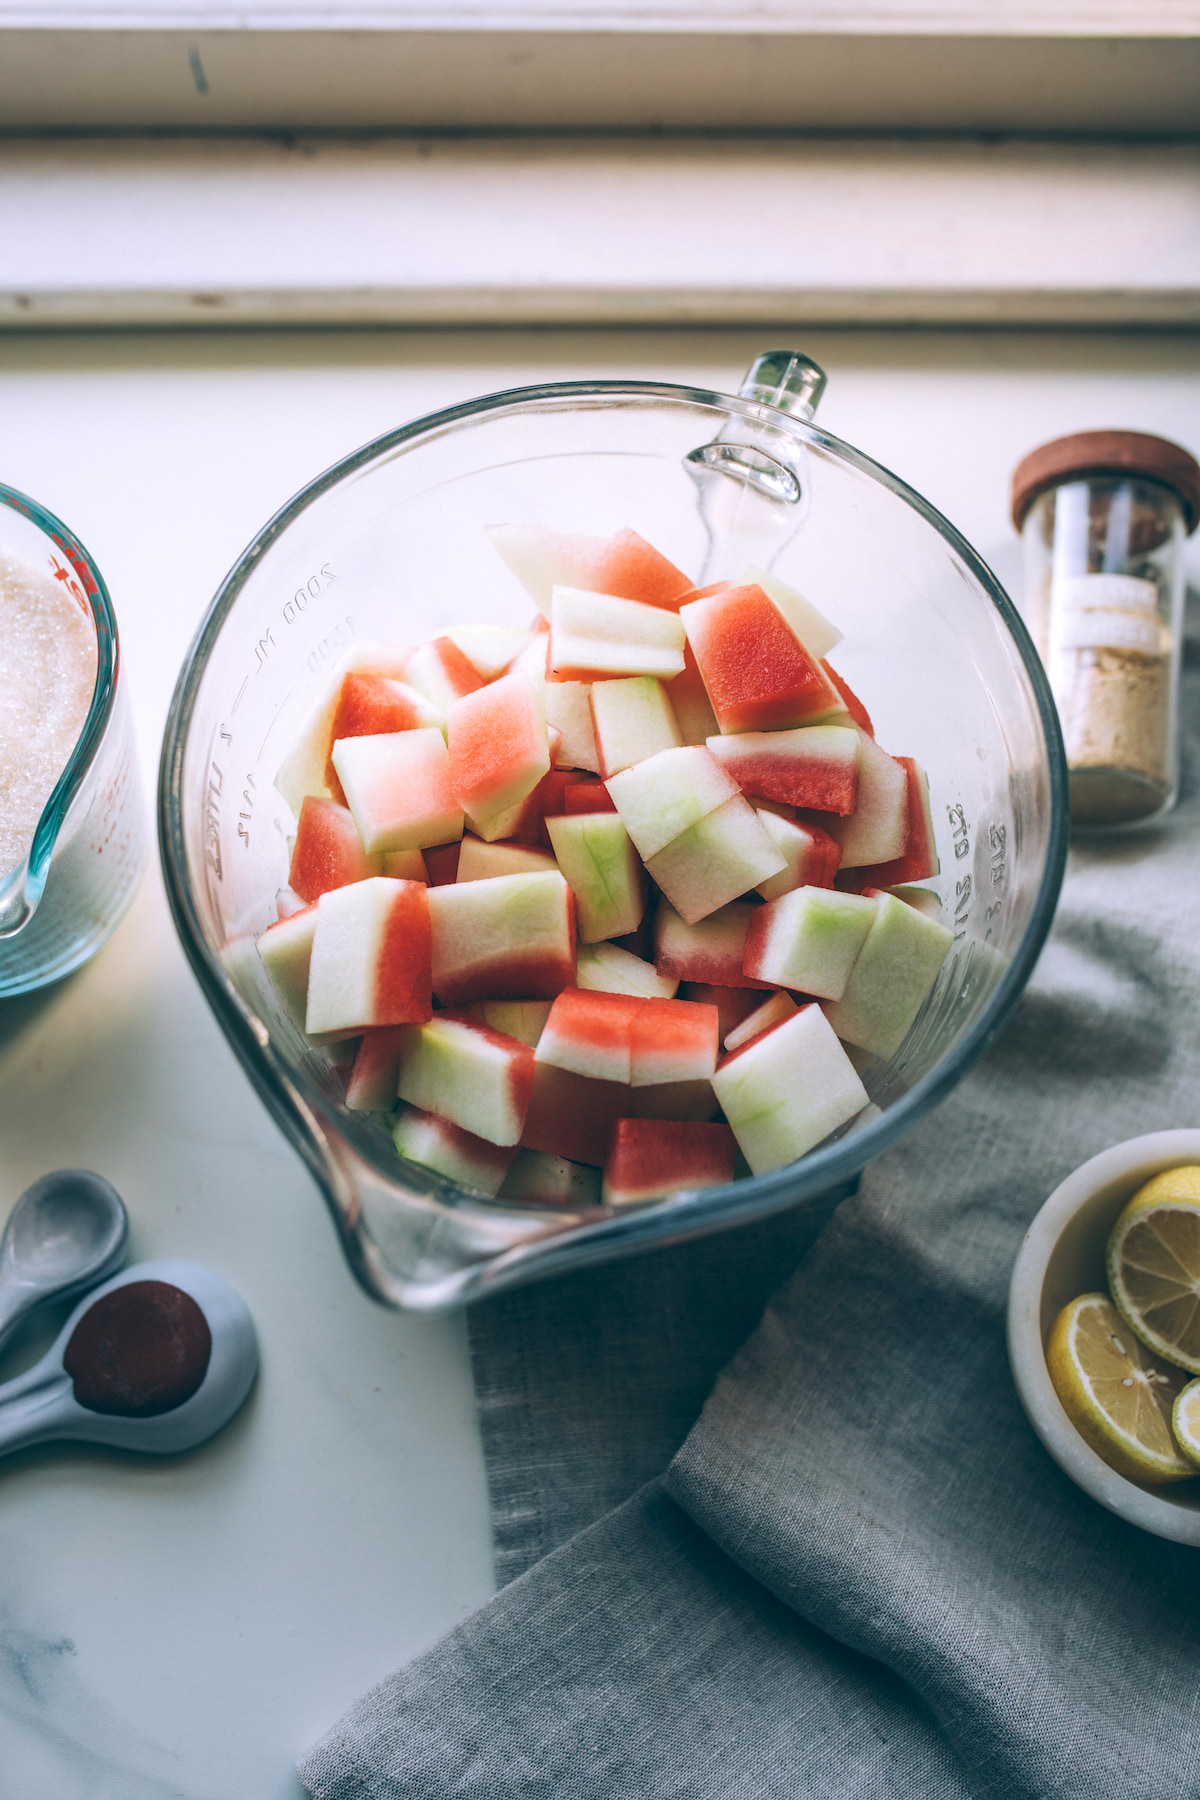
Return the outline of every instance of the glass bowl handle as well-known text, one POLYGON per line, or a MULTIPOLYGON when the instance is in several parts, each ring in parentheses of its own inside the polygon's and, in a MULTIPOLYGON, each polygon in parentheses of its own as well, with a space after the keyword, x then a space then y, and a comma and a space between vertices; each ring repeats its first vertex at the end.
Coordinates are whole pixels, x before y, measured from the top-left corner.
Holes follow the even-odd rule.
MULTIPOLYGON (((747 565, 769 566, 798 530, 803 518, 805 445, 782 420, 775 424, 769 412, 764 416, 732 415, 713 440, 689 452, 685 460, 697 488, 698 505, 709 543, 699 585, 736 576, 747 565)), ((827 383, 825 373, 811 358, 792 350, 772 350, 757 356, 738 389, 739 398, 806 424, 812 418, 827 383)))

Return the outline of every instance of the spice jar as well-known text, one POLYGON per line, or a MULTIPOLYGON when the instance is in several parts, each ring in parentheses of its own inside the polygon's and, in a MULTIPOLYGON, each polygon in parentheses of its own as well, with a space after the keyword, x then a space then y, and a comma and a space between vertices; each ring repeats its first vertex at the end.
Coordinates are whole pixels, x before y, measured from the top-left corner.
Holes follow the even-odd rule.
POLYGON ((1072 820, 1081 825, 1103 827, 1145 821, 1166 812, 1176 799, 1178 778, 1177 709, 1184 595, 1183 542, 1200 518, 1200 464, 1180 446, 1156 437, 1128 431, 1090 431, 1055 440, 1029 453, 1013 476, 1012 515, 1026 550, 1024 615, 1047 670, 1060 717, 1069 769, 1072 820))

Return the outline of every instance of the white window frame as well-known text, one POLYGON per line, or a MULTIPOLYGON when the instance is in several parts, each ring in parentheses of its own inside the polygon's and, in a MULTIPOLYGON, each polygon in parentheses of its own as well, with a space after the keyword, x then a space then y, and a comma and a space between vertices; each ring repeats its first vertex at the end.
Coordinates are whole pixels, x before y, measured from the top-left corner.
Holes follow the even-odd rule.
POLYGON ((0 327, 216 324, 956 324, 1193 326, 1200 323, 1200 0, 744 0, 437 0, 0 0, 0 184, 7 229, 0 241, 0 327))

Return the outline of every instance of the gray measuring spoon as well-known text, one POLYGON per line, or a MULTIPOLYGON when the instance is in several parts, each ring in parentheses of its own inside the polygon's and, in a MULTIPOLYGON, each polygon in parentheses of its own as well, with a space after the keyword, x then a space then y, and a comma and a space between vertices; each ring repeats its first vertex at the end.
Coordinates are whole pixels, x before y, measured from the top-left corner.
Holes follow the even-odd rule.
POLYGON ((205 1441, 231 1419, 248 1394, 258 1367, 257 1339, 251 1316, 239 1294, 221 1276, 188 1261, 164 1260, 133 1265, 86 1296, 73 1311, 50 1350, 31 1370, 0 1388, 0 1454, 52 1438, 84 1440, 160 1454, 179 1452, 205 1441))
POLYGON ((53 1172, 32 1185, 17 1202, 0 1237, 0 1348, 36 1308, 51 1298, 68 1298, 98 1283, 119 1268, 127 1249, 128 1223, 124 1206, 116 1190, 103 1178, 85 1169, 64 1169, 53 1172))

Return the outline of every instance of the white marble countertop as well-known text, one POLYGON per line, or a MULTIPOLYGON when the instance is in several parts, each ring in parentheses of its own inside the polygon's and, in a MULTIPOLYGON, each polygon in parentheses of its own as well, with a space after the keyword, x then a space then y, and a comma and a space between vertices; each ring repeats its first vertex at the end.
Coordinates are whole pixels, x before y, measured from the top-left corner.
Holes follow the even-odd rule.
MULTIPOLYGON (((239 1286, 257 1318, 263 1354, 262 1376, 243 1414, 210 1446, 163 1464, 108 1451, 46 1446, 0 1463, 0 1792, 17 1800, 297 1800, 293 1761, 372 1682, 429 1644, 492 1590, 486 1502, 462 1320, 400 1318, 366 1300, 343 1265, 316 1190, 251 1091, 206 1009, 175 940, 155 868, 132 912, 94 964, 56 989, 0 1005, 0 1218, 29 1183, 54 1166, 89 1165, 115 1182, 131 1210, 133 1257, 184 1256, 210 1264, 239 1286)), ((1020 566, 1006 514, 1007 479, 1017 458, 1042 439, 1089 426, 1124 425, 1198 444, 1200 343, 1195 337, 671 331, 666 333, 422 333, 50 336, 0 339, 1 477, 62 515, 106 572, 120 620, 149 794, 170 691, 189 640, 220 578, 256 529, 303 481, 363 441, 430 408, 524 381, 598 373, 730 385, 768 339, 793 340, 822 360, 832 376, 821 420, 925 491, 1014 585, 1020 566)), ((14 1344, 0 1375, 14 1375, 46 1341, 48 1329, 14 1344)))

